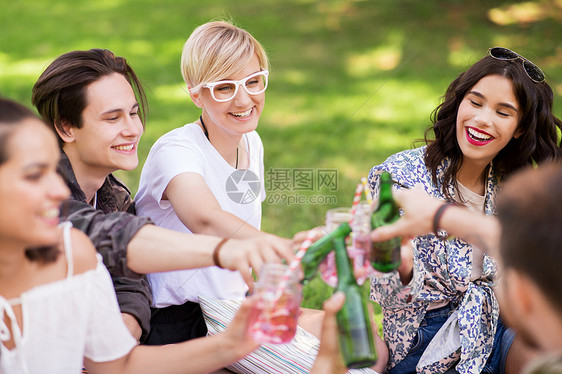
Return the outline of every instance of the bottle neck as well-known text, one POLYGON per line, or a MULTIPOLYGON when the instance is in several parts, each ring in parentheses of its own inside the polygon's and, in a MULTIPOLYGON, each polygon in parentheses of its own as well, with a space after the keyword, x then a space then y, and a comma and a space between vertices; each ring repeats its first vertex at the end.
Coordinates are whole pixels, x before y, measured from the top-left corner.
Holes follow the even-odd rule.
POLYGON ((311 245, 307 251, 305 255, 306 257, 309 253, 311 255, 317 253, 328 254, 332 249, 334 240, 342 239, 344 240, 351 232, 351 228, 348 223, 344 222, 334 230, 332 232, 328 233, 311 245))
POLYGON ((378 204, 375 211, 385 222, 391 221, 398 213, 398 207, 395 203, 392 192, 393 181, 389 172, 382 172, 380 179, 380 184, 378 198, 378 204))
POLYGON ((390 223, 394 221, 399 218, 399 209, 394 200, 392 196, 391 185, 381 184, 381 190, 379 196, 379 202, 375 210, 373 215, 377 215, 379 219, 386 223, 390 223))
POLYGON ((304 274, 303 283, 306 283, 312 279, 316 273, 318 267, 324 258, 331 252, 334 247, 334 240, 338 240, 340 239, 345 242, 346 237, 350 234, 351 229, 348 223, 342 223, 340 226, 330 233, 325 235, 310 246, 301 260, 301 264, 304 274))
POLYGON ((338 238, 334 240, 334 245, 335 257, 338 280, 338 288, 352 284, 356 284, 355 278, 354 278, 352 265, 348 255, 346 247, 344 238, 338 238))

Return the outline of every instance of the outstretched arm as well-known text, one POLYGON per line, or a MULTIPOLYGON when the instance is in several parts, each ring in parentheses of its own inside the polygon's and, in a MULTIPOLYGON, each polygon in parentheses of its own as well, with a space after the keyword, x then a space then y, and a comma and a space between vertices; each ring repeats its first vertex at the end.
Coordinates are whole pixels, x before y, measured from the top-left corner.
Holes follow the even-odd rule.
POLYGON ((215 235, 223 237, 246 238, 264 234, 264 233, 254 227, 236 216, 222 209, 219 203, 201 175, 195 173, 187 172, 175 176, 169 183, 166 188, 162 197, 163 200, 169 200, 181 222, 193 233, 215 235), (191 191, 187 195, 185 191, 191 191))
MULTIPOLYGON (((375 229, 371 234, 371 239, 375 241, 383 241, 393 237, 400 236, 406 239, 410 239, 416 236, 423 235, 433 232, 434 217, 439 208, 444 202, 428 195, 423 191, 418 189, 392 191, 397 203, 403 208, 404 213, 399 220, 392 224, 375 229)), ((450 206, 444 212, 438 221, 438 228, 446 230, 448 234, 462 238, 488 251, 490 255, 497 257, 495 252, 499 245, 500 225, 496 218, 477 213, 460 206, 450 206)))
POLYGON ((239 360, 256 349, 259 345, 248 335, 249 318, 256 299, 250 297, 243 302, 239 310, 229 326, 224 333, 212 336, 200 338, 181 343, 161 346, 135 346, 128 355, 116 360, 108 362, 96 362, 86 359, 85 365, 89 373, 117 374, 126 373, 186 373, 199 374, 211 372, 239 360))
MULTIPOLYGON (((151 225, 146 225, 140 229, 130 242, 127 249, 127 265, 136 272, 145 273, 197 268, 216 265, 213 259, 213 251, 222 239, 215 236, 195 234, 187 234, 151 225)), ((289 262, 294 256, 294 252, 290 246, 275 245, 269 241, 268 237, 258 236, 253 238, 243 239, 230 239, 225 242, 218 253, 218 259, 221 266, 226 269, 239 271, 250 288, 253 282, 250 272, 250 266, 258 273, 263 263, 270 262, 279 263, 283 259, 289 262)))
POLYGON ((182 223, 193 233, 211 235, 230 238, 243 239, 259 237, 276 251, 281 252, 291 248, 291 240, 263 232, 253 226, 242 219, 222 209, 219 203, 201 175, 195 173, 187 172, 175 176, 168 184, 161 198, 170 202, 176 214, 182 223), (191 191, 187 195, 185 191, 191 191))
MULTIPOLYGON (((87 234, 93 242, 98 252, 102 255, 105 265, 112 274, 132 278, 139 278, 146 273, 180 270, 216 265, 213 260, 213 250, 223 238, 215 236, 186 234, 152 225, 148 218, 136 216, 126 212, 119 212, 107 214, 79 201, 70 200, 62 204, 62 210, 65 214, 65 219, 71 221, 74 227, 87 234)), ((283 259, 290 262, 295 252, 286 244, 287 240, 268 235, 262 235, 246 239, 231 239, 226 242, 219 253, 219 262, 226 269, 239 271, 250 286, 253 281, 249 272, 250 266, 258 271, 264 262, 279 262, 283 259)))

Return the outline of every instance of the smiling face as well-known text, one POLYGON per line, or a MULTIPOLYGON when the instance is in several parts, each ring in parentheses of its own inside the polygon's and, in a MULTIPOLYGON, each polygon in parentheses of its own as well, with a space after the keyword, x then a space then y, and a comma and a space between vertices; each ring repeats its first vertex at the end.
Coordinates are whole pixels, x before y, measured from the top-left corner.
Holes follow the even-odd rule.
POLYGON ((516 131, 519 121, 519 105, 514 94, 512 82, 507 78, 497 75, 490 75, 481 79, 468 92, 463 99, 458 109, 456 128, 456 137, 463 155, 463 167, 469 167, 473 165, 479 168, 485 168, 493 159, 509 142, 512 138, 518 136, 516 131))
POLYGON ((86 106, 82 114, 83 124, 81 128, 67 128, 68 135, 60 134, 66 143, 63 148, 71 160, 72 165, 75 170, 86 175, 105 176, 116 170, 132 170, 138 165, 137 146, 143 131, 143 126, 138 114, 139 106, 131 86, 121 74, 116 73, 104 77, 89 85, 86 90, 86 106))
MULTIPOLYGON (((213 99, 208 88, 202 88, 198 94, 192 97, 196 105, 201 108, 204 121, 206 126, 217 126, 233 136, 240 136, 256 129, 265 103, 265 92, 255 95, 250 95, 243 88, 239 88, 235 97, 231 100, 227 102, 218 102, 213 99)), ((223 78, 225 80, 239 80, 247 77, 261 70, 257 56, 254 55, 250 61, 241 72, 235 75, 223 78)))
POLYGON ((58 224, 59 220, 59 207, 61 202, 68 197, 69 193, 68 189, 56 171, 56 167, 60 157, 60 151, 53 133, 40 120, 28 117, 10 137, 7 144, 7 151, 9 158, 0 167, 0 204, 2 211, 0 218, 0 244, 15 244, 26 247, 54 245, 58 240, 59 236, 58 224))

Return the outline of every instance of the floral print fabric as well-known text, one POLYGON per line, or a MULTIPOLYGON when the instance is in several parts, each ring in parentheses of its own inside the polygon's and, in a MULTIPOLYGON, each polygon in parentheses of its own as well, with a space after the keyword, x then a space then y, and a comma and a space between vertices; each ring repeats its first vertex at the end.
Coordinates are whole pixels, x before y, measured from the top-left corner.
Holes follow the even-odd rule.
MULTIPOLYGON (((426 352, 417 369, 417 373, 431 373, 444 372, 456 362, 460 360, 455 369, 461 373, 480 373, 491 351, 499 313, 499 308, 492 289, 496 273, 496 267, 494 261, 486 255, 484 259, 482 275, 476 281, 471 281, 472 257, 472 246, 460 238, 449 240, 440 240, 433 234, 417 237, 413 240, 414 274, 412 281, 406 286, 402 285, 397 271, 380 276, 371 276, 371 299, 379 303, 383 309, 384 321, 383 326, 385 339, 390 349, 390 368, 402 360, 410 350, 421 322, 429 306, 433 303, 448 302, 455 308, 460 336, 460 346, 454 353, 438 348, 447 344, 430 344, 431 351, 426 352)), ((424 164, 425 147, 405 151, 392 155, 382 164, 373 167, 369 175, 369 186, 375 200, 379 187, 379 176, 382 171, 390 172, 397 188, 408 187, 422 187, 429 195, 445 200, 441 187, 445 168, 450 164, 446 158, 438 167, 438 185, 434 185, 431 179, 431 173, 424 164)), ((498 188, 498 179, 491 166, 487 178, 485 205, 485 215, 495 214, 494 203, 498 188)), ((447 186, 452 196, 456 196, 452 186, 447 186)))

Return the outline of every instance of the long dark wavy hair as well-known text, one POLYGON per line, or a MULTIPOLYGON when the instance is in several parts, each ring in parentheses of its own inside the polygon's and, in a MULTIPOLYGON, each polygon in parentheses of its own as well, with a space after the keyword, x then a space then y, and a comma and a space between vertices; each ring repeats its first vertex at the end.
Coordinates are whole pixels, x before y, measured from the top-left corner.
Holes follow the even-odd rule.
POLYGON ((437 168, 446 157, 450 163, 444 174, 442 191, 448 199, 452 198, 447 186, 451 184, 456 190, 457 186, 456 175, 462 164, 463 155, 456 137, 457 114, 460 103, 473 86, 482 78, 491 75, 498 75, 512 80, 515 96, 519 105, 519 121, 517 129, 521 136, 512 139, 494 158, 493 163, 497 175, 501 179, 523 166, 562 158, 562 141, 558 138, 557 129, 562 129, 562 122, 552 113, 553 99, 553 91, 546 82, 536 83, 529 78, 523 68, 520 60, 507 61, 495 59, 487 55, 458 76, 448 87, 441 103, 431 114, 432 126, 425 131, 425 142, 427 146, 424 162, 431 172, 433 183, 438 186, 437 168))

